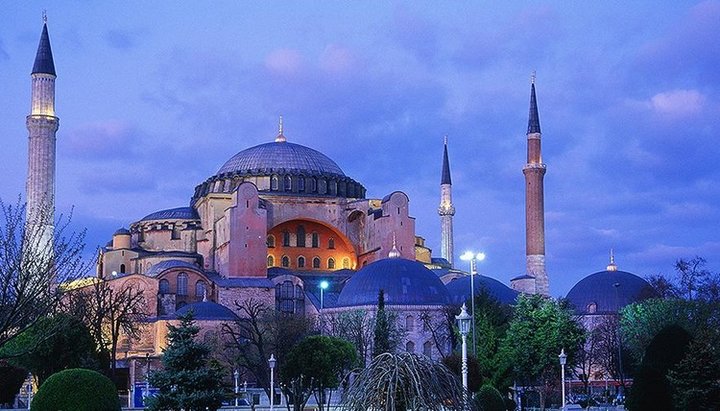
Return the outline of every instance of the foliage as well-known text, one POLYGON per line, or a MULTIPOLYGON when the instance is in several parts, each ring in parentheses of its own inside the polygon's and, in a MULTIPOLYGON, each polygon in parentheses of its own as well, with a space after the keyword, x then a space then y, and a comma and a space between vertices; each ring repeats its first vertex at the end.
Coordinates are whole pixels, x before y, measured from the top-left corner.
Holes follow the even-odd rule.
POLYGON ((717 302, 720 301, 720 273, 714 273, 705 268, 707 262, 703 257, 696 256, 690 259, 679 259, 675 262, 674 267, 676 273, 675 278, 671 278, 661 275, 652 276, 647 279, 655 290, 661 297, 679 299, 690 301, 702 301, 709 302, 713 301, 717 302))
POLYGON ((678 409, 690 411, 708 410, 715 410, 720 409, 720 360, 714 341, 705 333, 690 344, 687 351, 687 355, 670 370, 667 377, 673 388, 673 397, 678 409))
POLYGON ((474 409, 459 379, 441 363, 433 361, 427 357, 405 352, 383 353, 374 358, 367 368, 361 371, 352 382, 347 390, 345 400, 341 406, 341 410, 356 411, 376 410, 395 411, 410 409, 416 410, 437 411, 449 409, 474 409))
POLYGON ((639 370, 635 378, 633 386, 627 398, 628 409, 639 410, 674 410, 671 385, 666 377, 668 371, 682 360, 692 339, 691 335, 681 327, 674 324, 661 330, 648 346, 639 370))
POLYGON ((31 411, 51 411, 62 410, 85 411, 109 411, 121 409, 120 402, 115 386, 109 378, 95 371, 83 369, 68 369, 52 375, 40 387, 31 404, 31 411))
POLYGON ((352 343, 356 350, 361 366, 365 366, 372 344, 374 333, 374 319, 365 310, 357 309, 359 310, 344 311, 334 314, 323 314, 325 321, 325 329, 329 335, 343 339, 352 343))
POLYGON ((315 324, 312 318, 304 316, 278 312, 261 301, 251 298, 235 303, 241 318, 232 324, 223 325, 223 337, 229 341, 224 351, 232 357, 231 362, 238 367, 243 374, 248 373, 269 396, 269 374, 268 359, 273 353, 280 368, 284 366, 286 356, 293 346, 303 338, 315 332, 315 324))
POLYGON ((147 317, 146 302, 143 290, 132 282, 121 279, 113 280, 98 280, 86 287, 70 291, 65 302, 66 310, 84 322, 89 330, 100 352, 102 359, 108 364, 104 364, 103 368, 111 370, 113 376, 115 372, 118 344, 121 334, 130 339, 139 339, 143 320, 147 317))
POLYGON ((476 339, 475 344, 479 369, 483 381, 489 381, 494 387, 507 387, 513 384, 509 376, 506 368, 502 366, 502 360, 499 355, 499 346, 507 331, 512 317, 512 308, 508 305, 502 304, 484 288, 474 296, 476 339))
POLYGON ((26 370, 13 366, 4 361, 0 361, 0 408, 2 408, 6 405, 10 405, 21 388, 28 374, 26 370))
POLYGON ((490 385, 483 385, 475 396, 474 400, 477 406, 480 411, 506 411, 505 402, 503 397, 497 389, 490 385))
MULTIPOLYGON (((357 353, 352 344, 339 338, 324 336, 311 336, 305 338, 293 347, 287 356, 281 374, 281 380, 286 385, 306 383, 314 394, 322 409, 322 401, 324 391, 329 388, 337 388, 347 372, 357 364, 357 353)), ((300 410, 304 408, 304 403, 308 400, 294 397, 295 410, 300 410)))
POLYGON ((41 320, 36 323, 0 349, 0 356, 8 357, 11 364, 29 371, 38 379, 38 383, 42 384, 49 376, 64 369, 73 368, 92 368, 97 367, 97 355, 93 341, 87 329, 80 320, 65 314, 58 314, 41 320))
POLYGON ((573 316, 571 311, 565 303, 537 295, 522 295, 518 297, 513 316, 506 334, 501 343, 500 348, 502 359, 517 382, 525 386, 539 386, 540 403, 542 408, 548 395, 558 389, 557 384, 560 378, 560 369, 558 355, 563 348, 567 355, 567 368, 571 369, 577 364, 578 354, 584 343, 584 329, 573 316))
MULTIPOLYGON (((475 358, 471 356, 467 356, 468 376, 468 390, 471 392, 477 392, 480 388, 483 382, 483 378, 480 372, 479 364, 475 358)), ((462 356, 454 352, 453 354, 442 359, 442 363, 456 375, 461 378, 462 366, 462 356)))
POLYGON ((378 303, 377 307, 374 327, 373 350, 373 358, 383 353, 394 352, 397 345, 396 341, 391 341, 391 333, 392 323, 385 309, 385 303, 384 290, 380 289, 378 295, 378 303))
POLYGON ((210 349, 207 345, 195 341, 200 329, 194 324, 192 310, 179 318, 180 322, 178 326, 168 324, 168 346, 164 351, 162 359, 163 369, 150 374, 150 384, 158 388, 159 393, 148 401, 150 410, 172 410, 183 409, 187 411, 214 410, 220 407, 222 402, 224 389, 221 370, 209 364, 210 349))
POLYGON ((55 223, 54 237, 48 238, 47 227, 42 223, 53 216, 52 210, 41 210, 36 213, 37 221, 25 221, 25 206, 19 202, 15 205, 6 205, 0 198, 0 308, 0 347, 55 310, 62 295, 55 285, 68 280, 87 268, 83 263, 82 256, 84 233, 71 233, 69 227, 70 219, 61 217, 55 223))

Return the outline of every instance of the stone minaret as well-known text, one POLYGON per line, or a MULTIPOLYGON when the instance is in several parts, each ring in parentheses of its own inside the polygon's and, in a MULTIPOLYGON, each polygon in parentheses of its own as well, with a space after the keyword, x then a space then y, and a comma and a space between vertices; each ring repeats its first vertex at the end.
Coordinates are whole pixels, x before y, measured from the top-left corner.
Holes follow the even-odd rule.
POLYGON ((455 213, 455 209, 452 202, 452 187, 447 148, 447 135, 444 141, 444 147, 441 182, 441 197, 438 212, 441 222, 441 257, 445 259, 450 263, 451 267, 454 265, 453 242, 453 217, 455 213))
POLYGON ((549 295, 549 283, 545 265, 544 205, 544 196, 543 179, 546 172, 546 165, 542 162, 541 147, 541 134, 535 88, 534 74, 531 86, 530 106, 527 136, 527 163, 523 168, 523 173, 525 177, 526 199, 526 274, 535 278, 535 293, 543 295, 549 295))
POLYGON ((41 235, 44 240, 41 244, 46 245, 52 242, 54 227, 55 163, 56 143, 56 134, 59 124, 59 120, 55 115, 55 85, 56 73, 48 34, 46 17, 43 28, 31 76, 32 82, 31 113, 27 116, 26 123, 29 132, 28 155, 28 172, 26 186, 27 205, 26 214, 27 222, 38 231, 32 231, 41 235))

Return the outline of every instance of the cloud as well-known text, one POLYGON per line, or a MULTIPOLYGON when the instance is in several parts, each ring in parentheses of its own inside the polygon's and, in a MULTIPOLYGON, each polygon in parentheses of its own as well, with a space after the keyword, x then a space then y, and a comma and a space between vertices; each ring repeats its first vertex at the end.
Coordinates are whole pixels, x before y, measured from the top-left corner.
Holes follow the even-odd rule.
POLYGON ((271 72, 279 75, 288 76, 293 76, 299 73, 303 69, 304 63, 304 59, 301 53, 297 50, 293 49, 284 48, 275 50, 268 54, 265 59, 265 67, 271 72))
POLYGON ((352 50, 337 44, 328 44, 319 58, 319 67, 324 71, 331 74, 348 74, 359 69, 359 60, 352 50))
POLYGON ((107 44, 112 47, 117 49, 124 50, 128 50, 136 47, 138 43, 137 38, 137 34, 126 30, 113 29, 104 33, 103 37, 107 44))
POLYGON ((705 106, 706 98, 701 93, 696 90, 673 90, 671 91, 658 93, 650 98, 650 107, 657 113, 661 115, 668 115, 674 117, 685 117, 700 114, 705 106))
POLYGON ((70 130, 64 137, 62 149, 67 149, 69 154, 72 158, 94 161, 105 161, 115 159, 125 159, 136 151, 137 145, 141 143, 142 139, 141 133, 129 124, 118 120, 108 120, 108 121, 85 124, 70 130))

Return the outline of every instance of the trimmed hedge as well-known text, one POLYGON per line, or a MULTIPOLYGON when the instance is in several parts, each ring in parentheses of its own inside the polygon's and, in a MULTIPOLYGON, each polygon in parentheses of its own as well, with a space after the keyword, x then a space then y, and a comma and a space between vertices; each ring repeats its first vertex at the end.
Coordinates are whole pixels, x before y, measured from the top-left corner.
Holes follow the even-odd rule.
POLYGON ((506 408, 504 399, 499 391, 490 385, 483 385, 475 396, 475 402, 479 409, 483 411, 505 411, 506 408))
POLYGON ((31 404, 31 411, 120 411, 121 407, 116 388, 110 379, 95 371, 84 369, 68 369, 52 375, 41 385, 31 404))

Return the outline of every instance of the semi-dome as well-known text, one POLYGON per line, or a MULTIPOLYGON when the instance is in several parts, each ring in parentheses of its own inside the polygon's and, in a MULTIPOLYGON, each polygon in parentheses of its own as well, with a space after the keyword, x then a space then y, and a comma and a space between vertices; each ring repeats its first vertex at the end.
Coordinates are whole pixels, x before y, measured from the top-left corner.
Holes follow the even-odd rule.
MULTIPOLYGON (((473 280, 474 282, 473 287, 476 295, 480 293, 484 290, 491 296, 495 298, 498 302, 505 304, 513 304, 519 293, 497 280, 483 275, 476 275, 473 280)), ((471 276, 463 276, 450 281, 446 286, 453 304, 459 305, 467 301, 470 295, 471 289, 471 276)))
POLYGON ((337 300, 337 306, 343 307, 354 306, 377 306, 379 290, 384 290, 385 305, 445 305, 449 303, 449 294, 444 285, 436 275, 422 264, 416 261, 399 258, 387 258, 372 263, 364 267, 349 279, 343 288, 337 300))
POLYGON ((195 220, 199 219, 199 216, 193 207, 179 207, 177 208, 167 209, 154 212, 143 217, 140 221, 163 220, 179 219, 190 220, 195 220))
POLYGON ((286 172, 318 176, 346 176, 335 162, 320 152, 305 146, 284 141, 286 142, 271 142, 245 149, 232 157, 218 170, 217 175, 229 173, 254 174, 259 173, 286 172))
POLYGON ((238 319, 237 315, 230 309, 220 304, 209 301, 204 301, 186 305, 177 310, 176 314, 180 316, 184 315, 191 311, 193 312, 193 319, 198 320, 225 321, 233 321, 238 319))
POLYGON ((595 314, 609 314, 616 313, 621 308, 629 304, 657 296, 656 292, 646 280, 632 273, 616 270, 611 266, 610 270, 602 271, 587 276, 574 285, 567 295, 567 299, 578 315, 595 314))

